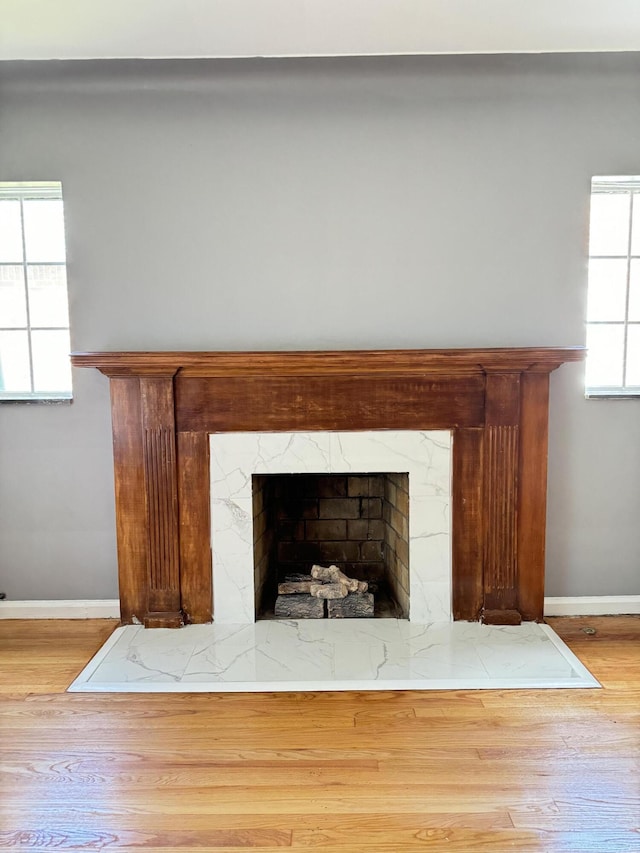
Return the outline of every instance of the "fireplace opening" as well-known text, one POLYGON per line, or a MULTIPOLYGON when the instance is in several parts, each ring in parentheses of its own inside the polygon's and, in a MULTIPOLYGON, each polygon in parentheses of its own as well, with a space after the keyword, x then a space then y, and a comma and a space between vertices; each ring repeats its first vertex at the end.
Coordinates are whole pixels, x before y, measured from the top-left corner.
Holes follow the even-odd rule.
POLYGON ((290 474, 252 475, 254 573, 256 618, 347 618, 369 616, 405 619, 409 617, 409 475, 401 473, 290 474), (367 582, 367 593, 355 590, 342 598, 324 600, 325 589, 310 594, 308 585, 313 566, 335 567, 350 579, 367 582))

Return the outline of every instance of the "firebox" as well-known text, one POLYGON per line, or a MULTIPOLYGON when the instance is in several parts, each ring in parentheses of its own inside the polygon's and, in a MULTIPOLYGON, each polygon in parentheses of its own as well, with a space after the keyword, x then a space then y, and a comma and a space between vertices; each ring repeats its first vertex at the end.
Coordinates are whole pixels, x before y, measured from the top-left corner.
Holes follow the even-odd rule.
POLYGON ((304 618, 312 613, 315 617, 353 615, 398 618, 409 618, 409 473, 380 473, 291 474, 257 475, 252 476, 253 510, 253 540, 257 618, 279 616, 304 618), (335 566, 350 578, 366 582, 371 608, 354 609, 354 599, 308 611, 307 600, 311 597, 304 582, 315 565, 326 567, 335 566))

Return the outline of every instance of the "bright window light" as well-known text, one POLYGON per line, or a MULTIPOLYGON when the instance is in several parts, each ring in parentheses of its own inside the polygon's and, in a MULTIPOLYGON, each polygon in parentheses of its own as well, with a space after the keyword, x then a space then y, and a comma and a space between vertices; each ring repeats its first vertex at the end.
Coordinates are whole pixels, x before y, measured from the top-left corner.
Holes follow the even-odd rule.
POLYGON ((72 395, 65 241, 62 190, 59 182, 40 183, 0 183, 0 400, 70 399, 72 395))
POLYGON ((588 351, 586 366, 586 396, 640 396, 640 176, 599 176, 592 179, 589 249, 589 266, 586 340, 588 351))

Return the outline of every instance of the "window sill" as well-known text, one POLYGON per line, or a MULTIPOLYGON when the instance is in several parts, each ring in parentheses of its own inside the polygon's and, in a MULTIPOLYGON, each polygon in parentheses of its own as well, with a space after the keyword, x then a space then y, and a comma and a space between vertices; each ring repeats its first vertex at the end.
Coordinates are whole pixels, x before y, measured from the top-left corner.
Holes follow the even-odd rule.
POLYGON ((588 400, 613 400, 636 399, 640 399, 640 387, 635 386, 628 388, 605 387, 585 388, 585 398, 588 400))
POLYGON ((0 393, 0 404, 42 404, 47 405, 70 404, 74 401, 71 394, 22 394, 24 395, 0 393))

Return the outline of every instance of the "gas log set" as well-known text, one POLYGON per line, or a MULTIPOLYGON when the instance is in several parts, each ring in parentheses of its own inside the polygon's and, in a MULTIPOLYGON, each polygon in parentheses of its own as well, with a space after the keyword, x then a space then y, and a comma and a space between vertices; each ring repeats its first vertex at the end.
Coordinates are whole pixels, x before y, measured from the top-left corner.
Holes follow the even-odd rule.
POLYGON ((369 589, 369 583, 346 576, 335 564, 328 567, 313 565, 310 575, 296 574, 287 575, 284 582, 279 584, 274 614, 277 618, 365 618, 374 616, 374 595, 369 589))

